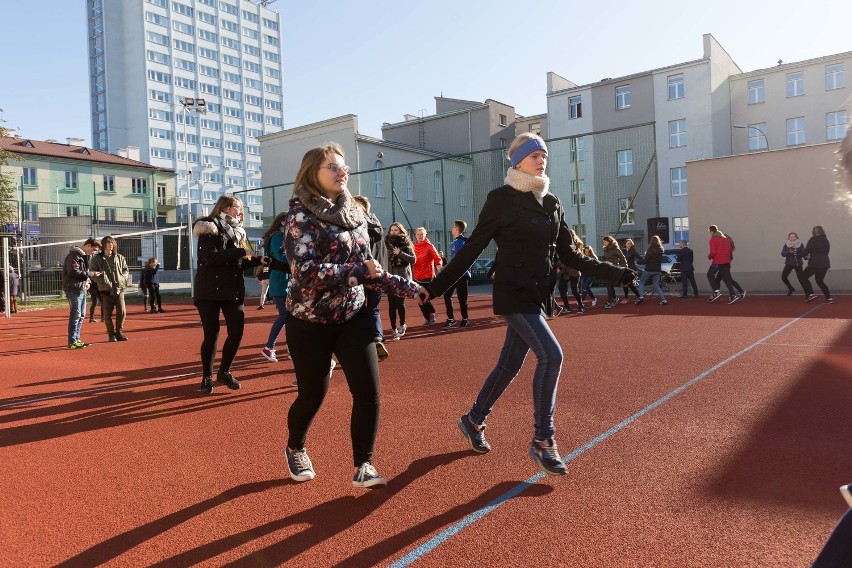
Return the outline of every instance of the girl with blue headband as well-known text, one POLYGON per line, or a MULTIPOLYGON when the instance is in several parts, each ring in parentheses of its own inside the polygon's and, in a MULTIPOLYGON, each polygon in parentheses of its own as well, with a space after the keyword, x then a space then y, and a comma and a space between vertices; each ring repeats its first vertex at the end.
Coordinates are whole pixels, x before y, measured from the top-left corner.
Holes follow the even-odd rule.
POLYGON ((533 351, 537 360, 533 381, 534 430, 529 452, 538 467, 548 474, 563 475, 567 470, 554 439, 554 413, 557 387, 563 360, 563 352, 545 319, 545 308, 555 281, 557 261, 600 280, 621 283, 631 283, 636 275, 632 270, 584 256, 575 248, 573 231, 568 227, 560 200, 549 192, 549 179, 545 173, 548 155, 545 141, 533 133, 522 133, 508 147, 508 156, 511 162, 503 185, 488 194, 475 228, 465 244, 436 278, 420 289, 421 303, 440 296, 462 277, 489 243, 494 240, 498 248, 493 293, 493 311, 507 322, 505 341, 496 365, 487 377, 470 411, 460 417, 458 424, 472 450, 478 453, 486 453, 492 448, 485 438, 485 421, 498 399, 518 374, 529 351, 533 351))

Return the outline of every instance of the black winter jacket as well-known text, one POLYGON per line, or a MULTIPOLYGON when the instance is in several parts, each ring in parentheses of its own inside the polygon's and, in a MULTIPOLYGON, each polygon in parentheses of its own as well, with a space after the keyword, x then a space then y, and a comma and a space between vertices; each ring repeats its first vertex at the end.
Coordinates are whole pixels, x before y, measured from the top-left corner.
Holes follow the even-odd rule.
POLYGON ((70 250, 63 263, 62 280, 63 290, 67 292, 85 293, 89 286, 89 257, 84 250, 78 247, 74 246, 70 250))
POLYGON ((822 269, 823 268, 830 269, 830 262, 829 258, 830 244, 825 234, 822 234, 811 237, 806 245, 804 253, 808 260, 808 268, 822 269))
POLYGON ((493 238, 498 248, 494 266, 498 265, 493 290, 493 308, 495 314, 502 315, 515 313, 544 314, 546 302, 555 283, 557 259, 589 276, 596 276, 603 280, 619 282, 626 269, 585 257, 574 248, 571 232, 564 219, 564 211, 558 198, 548 192, 541 206, 532 193, 519 191, 507 184, 491 191, 488 195, 475 228, 465 244, 451 261, 426 287, 433 299, 439 297, 466 272, 493 238))
POLYGON ((198 269, 195 276, 194 295, 194 302, 201 300, 245 302, 245 285, 243 271, 248 268, 254 268, 261 264, 260 258, 256 256, 249 260, 244 259, 247 253, 246 249, 237 247, 226 235, 220 233, 218 226, 211 217, 201 217, 193 224, 193 235, 198 239, 197 252, 198 269))

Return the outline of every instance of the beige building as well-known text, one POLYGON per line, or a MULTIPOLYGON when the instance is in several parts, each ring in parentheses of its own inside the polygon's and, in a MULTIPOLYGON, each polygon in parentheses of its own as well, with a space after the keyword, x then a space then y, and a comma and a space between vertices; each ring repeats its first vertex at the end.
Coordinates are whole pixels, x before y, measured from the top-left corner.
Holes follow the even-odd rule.
MULTIPOLYGON (((796 232, 805 244, 814 225, 823 225, 832 247, 830 253, 831 267, 825 280, 832 292, 852 291, 852 237, 852 211, 842 199, 852 188, 842 188, 837 183, 835 169, 839 143, 834 142, 771 151, 686 162, 690 183, 690 211, 693 224, 691 244, 695 252, 697 277, 700 289, 707 291, 708 285, 703 273, 708 269, 709 235, 706 228, 713 223, 734 239, 736 246, 732 268, 733 277, 748 291, 782 292, 786 289, 779 277, 785 263, 780 252, 789 232, 796 232)), ((795 277, 791 281, 801 293, 795 277)))

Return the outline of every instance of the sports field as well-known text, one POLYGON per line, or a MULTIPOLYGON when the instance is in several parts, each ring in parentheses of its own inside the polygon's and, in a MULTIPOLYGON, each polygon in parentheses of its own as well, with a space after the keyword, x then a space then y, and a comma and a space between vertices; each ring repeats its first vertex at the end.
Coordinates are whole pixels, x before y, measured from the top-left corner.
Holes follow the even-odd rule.
POLYGON ((497 357, 504 333, 502 321, 491 314, 490 296, 473 296, 470 329, 422 327, 418 309, 409 301, 409 333, 400 341, 387 343, 392 356, 382 364, 382 415, 374 462, 390 484, 380 490, 353 489, 349 425, 350 397, 341 371, 335 370, 329 394, 306 443, 318 476, 307 484, 290 481, 283 458, 286 412, 295 395, 291 362, 269 363, 259 355, 275 312, 248 304, 245 338, 233 372, 244 387, 235 393, 218 386, 209 397, 199 394, 201 330, 192 304, 166 304, 167 313, 150 315, 133 305, 125 329, 129 342, 108 344, 103 324, 84 323, 82 336, 90 348, 66 350, 67 309, 27 312, 0 321, 0 566, 403 566, 752 567, 809 565, 846 506, 837 487, 852 480, 852 297, 836 296, 834 305, 802 302, 802 297, 752 296, 732 305, 691 298, 623 306, 550 320, 566 354, 556 411, 557 442, 570 467, 567 477, 541 475, 527 453, 532 430, 532 355, 489 419, 490 454, 473 454, 456 427, 497 357))

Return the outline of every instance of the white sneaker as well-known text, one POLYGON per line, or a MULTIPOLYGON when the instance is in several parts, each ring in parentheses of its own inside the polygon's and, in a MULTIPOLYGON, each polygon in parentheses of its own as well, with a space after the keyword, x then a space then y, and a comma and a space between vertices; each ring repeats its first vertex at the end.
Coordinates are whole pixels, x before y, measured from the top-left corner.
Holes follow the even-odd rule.
POLYGON ((593 300, 592 298, 591 306, 594 307, 597 305, 597 300, 595 297, 593 300))
POLYGON ((395 341, 399 341, 400 337, 396 328, 395 327, 392 331, 392 339, 395 341))
POLYGON ((278 362, 278 360, 275 349, 269 349, 268 347, 264 347, 261 353, 264 358, 271 362, 278 362))
POLYGON ((397 331, 398 331, 399 337, 401 337, 405 335, 407 329, 407 325, 404 323, 402 324, 401 324, 397 331))

